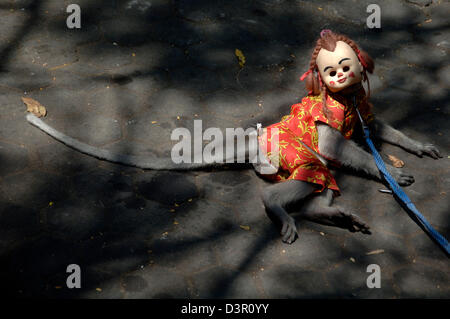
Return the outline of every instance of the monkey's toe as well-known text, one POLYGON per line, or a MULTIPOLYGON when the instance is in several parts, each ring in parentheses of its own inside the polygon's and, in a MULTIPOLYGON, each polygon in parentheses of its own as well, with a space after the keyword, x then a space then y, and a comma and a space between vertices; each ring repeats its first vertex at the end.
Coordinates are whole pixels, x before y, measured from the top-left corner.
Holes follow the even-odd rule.
POLYGON ((432 144, 425 144, 419 152, 420 153, 419 156, 423 154, 425 154, 435 159, 442 158, 442 156, 437 147, 432 144))
POLYGON ((415 181, 414 177, 411 175, 405 174, 401 174, 397 181, 399 185, 404 186, 408 186, 414 183, 415 181))
POLYGON ((357 231, 367 234, 371 234, 370 229, 370 227, 356 215, 352 214, 351 215, 351 221, 354 229, 357 231))
POLYGON ((341 209, 339 209, 339 214, 334 215, 333 217, 334 221, 338 227, 347 228, 349 231, 354 232, 361 232, 365 234, 371 234, 370 229, 370 227, 358 216, 354 214, 345 211, 341 209))

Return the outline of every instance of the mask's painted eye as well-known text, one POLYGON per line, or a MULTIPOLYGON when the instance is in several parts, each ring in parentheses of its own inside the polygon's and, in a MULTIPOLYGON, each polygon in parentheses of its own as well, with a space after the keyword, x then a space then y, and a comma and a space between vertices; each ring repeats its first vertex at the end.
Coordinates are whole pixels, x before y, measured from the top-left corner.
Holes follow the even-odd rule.
POLYGON ((349 66, 345 66, 343 69, 344 72, 346 72, 350 70, 350 67, 349 66))
POLYGON ((331 71, 330 74, 330 76, 334 77, 336 75, 336 71, 331 71))

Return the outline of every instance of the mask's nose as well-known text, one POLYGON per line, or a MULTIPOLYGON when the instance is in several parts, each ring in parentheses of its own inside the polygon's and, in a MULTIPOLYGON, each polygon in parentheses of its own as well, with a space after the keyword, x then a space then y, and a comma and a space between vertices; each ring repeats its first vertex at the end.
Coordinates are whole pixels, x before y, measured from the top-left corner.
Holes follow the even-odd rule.
POLYGON ((338 77, 342 77, 343 75, 343 73, 338 73, 338 75, 337 73, 338 77))

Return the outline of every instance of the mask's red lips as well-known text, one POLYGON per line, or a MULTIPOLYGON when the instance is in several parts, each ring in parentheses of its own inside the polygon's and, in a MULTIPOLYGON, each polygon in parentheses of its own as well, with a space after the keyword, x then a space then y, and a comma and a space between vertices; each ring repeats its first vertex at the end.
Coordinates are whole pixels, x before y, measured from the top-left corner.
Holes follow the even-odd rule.
POLYGON ((339 80, 336 80, 340 83, 344 83, 346 81, 347 77, 345 77, 339 80))

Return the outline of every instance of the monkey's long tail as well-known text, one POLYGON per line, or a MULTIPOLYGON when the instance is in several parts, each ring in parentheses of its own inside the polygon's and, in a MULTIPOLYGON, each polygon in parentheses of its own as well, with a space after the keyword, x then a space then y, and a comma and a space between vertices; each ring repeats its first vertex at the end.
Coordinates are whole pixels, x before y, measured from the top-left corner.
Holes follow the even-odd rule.
POLYGON ((27 121, 50 136, 66 145, 80 152, 94 157, 98 159, 143 169, 160 170, 194 170, 221 166, 217 163, 184 163, 176 164, 169 158, 159 158, 148 156, 143 156, 125 155, 114 153, 108 150, 98 148, 79 141, 60 132, 51 127, 31 113, 28 113, 26 117, 27 121))

